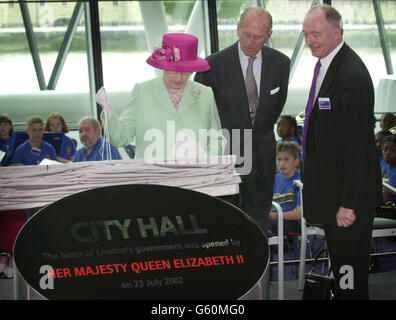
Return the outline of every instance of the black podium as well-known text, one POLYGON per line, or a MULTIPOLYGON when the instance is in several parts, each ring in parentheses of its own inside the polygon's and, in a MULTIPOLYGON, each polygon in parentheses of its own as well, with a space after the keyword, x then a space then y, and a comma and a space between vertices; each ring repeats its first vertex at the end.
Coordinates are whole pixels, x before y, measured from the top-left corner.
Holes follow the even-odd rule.
POLYGON ((176 299, 258 299, 263 286, 262 279, 269 264, 269 251, 267 239, 255 222, 239 209, 226 202, 203 193, 175 187, 142 184, 104 187, 78 193, 55 202, 43 208, 28 221, 19 234, 14 246, 15 266, 15 291, 16 299, 176 299))

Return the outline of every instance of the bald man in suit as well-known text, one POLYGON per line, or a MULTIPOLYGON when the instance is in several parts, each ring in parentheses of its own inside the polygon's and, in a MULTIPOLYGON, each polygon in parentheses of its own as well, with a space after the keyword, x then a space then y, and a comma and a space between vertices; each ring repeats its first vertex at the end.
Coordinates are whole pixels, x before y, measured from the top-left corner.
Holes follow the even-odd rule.
POLYGON ((303 34, 313 56, 319 59, 317 63, 320 67, 315 86, 311 87, 313 98, 312 109, 306 111, 303 139, 304 160, 303 181, 304 185, 303 192, 304 216, 309 223, 323 224, 332 267, 336 281, 334 293, 336 299, 368 299, 368 280, 370 261, 371 237, 374 213, 377 206, 382 202, 380 162, 376 148, 372 123, 374 107, 374 91, 372 81, 368 71, 360 58, 342 39, 343 33, 341 15, 330 5, 320 5, 310 9, 303 22, 303 34))
POLYGON ((240 208, 253 218, 266 234, 266 226, 272 202, 275 171, 275 147, 274 126, 284 106, 287 96, 290 63, 290 59, 280 52, 265 46, 272 34, 272 18, 269 12, 262 8, 256 7, 250 7, 243 12, 237 27, 238 42, 206 58, 212 68, 208 72, 196 73, 195 80, 213 88, 222 127, 228 130, 230 137, 228 146, 231 153, 237 154, 237 170, 242 176, 242 183, 240 184, 239 203, 240 208), (257 103, 252 105, 247 82, 249 61, 249 57, 254 57, 252 65, 254 79, 257 89, 257 103))

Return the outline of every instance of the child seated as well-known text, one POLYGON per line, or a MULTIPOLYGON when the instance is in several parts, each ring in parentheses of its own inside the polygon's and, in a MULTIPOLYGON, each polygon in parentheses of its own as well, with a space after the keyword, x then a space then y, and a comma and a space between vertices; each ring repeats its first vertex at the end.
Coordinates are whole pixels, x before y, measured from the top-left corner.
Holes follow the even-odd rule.
POLYGON ((277 144, 278 143, 282 141, 287 141, 296 143, 299 147, 301 144, 299 140, 300 140, 298 136, 297 123, 295 117, 288 115, 281 115, 277 123, 277 134, 281 138, 277 140, 277 144))
MULTIPOLYGON (((388 166, 387 170, 385 174, 385 178, 388 178, 388 184, 396 188, 396 135, 390 135, 385 137, 383 141, 383 153, 384 159, 388 166)), ((396 203, 396 195, 394 195, 389 191, 384 190, 383 193, 385 203, 389 201, 395 203, 396 203)))
POLYGON ((385 137, 391 135, 391 132, 388 130, 382 130, 378 132, 377 132, 375 136, 375 140, 378 150, 380 157, 381 172, 383 177, 384 177, 389 166, 385 161, 383 157, 382 148, 383 150, 383 141, 385 137))
POLYGON ((42 140, 44 131, 44 123, 42 119, 38 116, 34 116, 27 119, 27 129, 26 131, 29 136, 29 140, 21 144, 16 150, 12 160, 12 165, 38 165, 45 158, 57 161, 56 151, 52 145, 42 140))
MULTIPOLYGON (((297 145, 291 142, 279 142, 276 147, 277 161, 277 165, 279 169, 279 173, 275 175, 274 192, 274 200, 281 205, 284 217, 284 234, 293 232, 296 233, 300 233, 301 207, 301 202, 299 188, 294 184, 294 180, 301 180, 300 171, 296 169, 299 164, 299 151, 297 145)), ((274 207, 269 216, 268 230, 271 235, 276 235, 278 228, 278 214, 274 207)))
POLYGON ((396 116, 392 113, 387 113, 383 114, 380 120, 380 126, 382 130, 388 130, 395 126, 396 124, 396 116))
POLYGON ((12 148, 13 125, 11 118, 4 114, 0 115, 0 150, 4 152, 5 154, 3 158, 2 160, 1 158, 0 166, 8 166, 11 164, 13 151, 12 148))
POLYGON ((67 163, 72 161, 76 150, 75 143, 71 138, 66 135, 70 130, 67 124, 62 115, 57 113, 53 112, 48 116, 45 127, 45 131, 50 132, 64 132, 65 134, 63 141, 62 148, 59 152, 58 157, 58 161, 63 163, 67 163))

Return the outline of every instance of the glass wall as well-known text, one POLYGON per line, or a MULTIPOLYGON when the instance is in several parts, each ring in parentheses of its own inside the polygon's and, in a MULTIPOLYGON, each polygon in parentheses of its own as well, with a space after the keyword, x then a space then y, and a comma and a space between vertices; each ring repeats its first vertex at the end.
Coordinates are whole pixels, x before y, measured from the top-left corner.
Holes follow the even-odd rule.
POLYGON ((55 63, 66 35, 66 31, 76 6, 75 2, 64 3, 43 2, 27 3, 22 7, 19 3, 0 3, 0 69, 3 76, 0 77, 0 85, 3 93, 33 92, 47 89, 51 78, 57 71, 61 71, 57 80, 53 87, 57 90, 64 91, 75 91, 88 90, 88 78, 84 16, 80 10, 77 22, 78 26, 67 54, 63 61, 63 65, 54 71, 55 63), (31 29, 30 41, 28 41, 28 29, 31 29), (79 76, 75 77, 75 69, 79 70, 79 76), (44 79, 39 79, 41 71, 44 79), (35 60, 34 64, 33 55, 35 60))
POLYGON ((7 113, 11 118, 17 131, 25 130, 25 120, 32 115, 39 115, 45 120, 49 114, 54 111, 61 113, 72 128, 76 128, 77 122, 82 116, 93 113, 92 100, 89 96, 90 87, 89 82, 87 47, 88 42, 85 25, 84 2, 36 2, 7 2, 1 1, 0 7, 0 113, 7 113))
MULTIPOLYGON (((209 9, 207 0, 164 1, 22 1, 0 1, 0 112, 10 112, 17 123, 22 123, 30 113, 38 113, 45 118, 51 110, 60 112, 75 125, 80 117, 89 114, 96 115, 95 92, 94 82, 95 70, 92 66, 92 54, 100 55, 102 65, 96 66, 103 70, 103 83, 116 107, 124 106, 135 83, 149 79, 162 74, 144 62, 155 47, 161 44, 163 34, 167 32, 189 32, 199 37, 199 56, 204 57, 209 55, 212 41, 209 25, 209 9), (90 10, 90 4, 97 5, 101 51, 96 48, 91 52, 91 24, 87 28, 86 20, 91 23, 90 10)), ((301 31, 304 16, 312 4, 312 0, 216 0, 218 42, 220 50, 237 41, 236 27, 240 14, 246 7, 254 5, 264 6, 271 12, 273 19, 273 34, 269 45, 294 59, 289 88, 289 94, 284 113, 297 114, 304 110, 315 60, 303 42, 299 54, 293 57, 301 31)), ((372 0, 332 0, 333 5, 344 16, 344 39, 362 58, 369 70, 376 86, 387 73, 380 42, 372 0)), ((396 0, 380 0, 380 5, 393 66, 396 68, 396 0)))
POLYGON ((382 14, 384 19, 386 34, 391 55, 393 66, 393 71, 396 72, 396 1, 380 1, 381 5, 382 14))
MULTIPOLYGON (((379 36, 374 8, 372 1, 349 1, 333 0, 332 5, 342 13, 344 24, 344 39, 347 44, 357 52, 364 62, 370 73, 374 84, 378 85, 379 79, 387 73, 379 36)), ((391 24, 395 25, 396 21, 396 1, 378 1, 382 9, 382 14, 391 24)), ((392 58, 396 63, 396 54, 392 58)))

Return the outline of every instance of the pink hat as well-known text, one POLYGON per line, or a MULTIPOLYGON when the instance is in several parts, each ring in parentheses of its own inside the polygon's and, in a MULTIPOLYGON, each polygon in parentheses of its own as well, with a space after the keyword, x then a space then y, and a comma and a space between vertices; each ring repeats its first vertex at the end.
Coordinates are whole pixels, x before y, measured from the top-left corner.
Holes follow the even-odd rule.
POLYGON ((167 70, 185 72, 202 72, 210 69, 208 62, 204 59, 197 57, 198 45, 198 38, 194 35, 183 33, 169 33, 163 35, 162 48, 155 47, 153 53, 146 61, 149 65, 163 70, 167 70))

